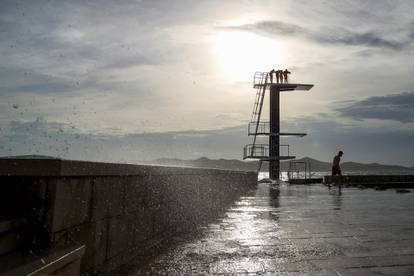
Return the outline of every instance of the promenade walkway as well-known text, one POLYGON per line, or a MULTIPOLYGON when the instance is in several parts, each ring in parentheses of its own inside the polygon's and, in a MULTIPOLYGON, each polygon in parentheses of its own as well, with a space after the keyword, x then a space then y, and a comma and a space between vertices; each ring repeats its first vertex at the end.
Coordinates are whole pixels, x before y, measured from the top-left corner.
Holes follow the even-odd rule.
POLYGON ((242 198, 217 221, 201 229, 198 234, 179 238, 172 249, 154 259, 148 266, 135 272, 135 274, 176 275, 258 275, 414 275, 414 190, 405 194, 396 193, 394 189, 378 191, 372 189, 360 190, 356 188, 347 188, 340 190, 319 185, 305 186, 294 186, 282 185, 279 193, 265 184, 259 184, 257 190, 242 198))

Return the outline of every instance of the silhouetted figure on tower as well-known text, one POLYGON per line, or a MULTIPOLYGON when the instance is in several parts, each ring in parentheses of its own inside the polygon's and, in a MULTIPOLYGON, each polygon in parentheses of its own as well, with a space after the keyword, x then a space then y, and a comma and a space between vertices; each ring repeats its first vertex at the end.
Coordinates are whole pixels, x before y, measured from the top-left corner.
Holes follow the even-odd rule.
POLYGON ((282 70, 278 70, 277 69, 276 74, 277 83, 281 83, 283 79, 282 72, 282 70))
POLYGON ((273 69, 269 72, 270 82, 271 83, 273 83, 273 75, 277 72, 273 69))
POLYGON ((286 69, 283 71, 283 76, 285 84, 286 83, 288 83, 288 74, 292 73, 286 69))

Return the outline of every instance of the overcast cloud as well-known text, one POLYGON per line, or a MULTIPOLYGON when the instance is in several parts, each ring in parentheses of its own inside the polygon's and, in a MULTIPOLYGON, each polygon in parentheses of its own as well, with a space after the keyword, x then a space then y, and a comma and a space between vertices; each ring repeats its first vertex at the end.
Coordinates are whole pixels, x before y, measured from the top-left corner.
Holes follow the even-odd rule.
POLYGON ((336 44, 341 44, 347 46, 361 46, 385 48, 393 50, 400 50, 405 46, 409 46, 412 42, 412 38, 410 33, 407 34, 407 38, 403 41, 394 41, 381 36, 381 34, 371 31, 361 33, 345 29, 346 28, 332 28, 326 27, 320 30, 315 30, 307 29, 303 27, 278 21, 261 21, 253 24, 248 24, 236 26, 230 26, 223 28, 229 30, 239 30, 256 32, 260 34, 269 35, 277 37, 282 36, 299 36, 319 43, 336 44))
POLYGON ((406 123, 414 122, 414 92, 406 92, 399 94, 393 94, 380 97, 371 97, 358 101, 351 101, 345 104, 345 106, 335 109, 342 114, 341 115, 350 117, 357 120, 369 119, 390 120, 406 123))

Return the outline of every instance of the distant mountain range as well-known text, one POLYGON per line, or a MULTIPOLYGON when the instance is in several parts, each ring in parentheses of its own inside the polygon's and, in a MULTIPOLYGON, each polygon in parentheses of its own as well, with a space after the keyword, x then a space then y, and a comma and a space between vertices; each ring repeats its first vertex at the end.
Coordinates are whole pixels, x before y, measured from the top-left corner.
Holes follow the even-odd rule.
MULTIPOLYGON (((248 171, 256 171, 258 167, 258 161, 244 161, 233 159, 211 159, 204 157, 193 160, 187 160, 162 158, 151 161, 139 162, 142 163, 174 166, 200 167, 205 168, 213 168, 248 171)), ((410 171, 414 172, 414 167, 407 167, 395 165, 387 165, 375 163, 366 164, 354 162, 345 162, 340 164, 343 171, 370 171, 374 172, 376 171, 380 172, 397 171, 410 171)), ((311 171, 331 171, 331 163, 321 161, 307 157, 295 160, 297 161, 304 161, 309 163, 311 167, 311 171)), ((289 168, 289 161, 283 161, 281 164, 281 170, 286 172, 289 168)), ((262 167, 262 171, 267 171, 266 161, 262 167)))
MULTIPOLYGON (((211 159, 204 157, 193 160, 187 160, 166 158, 162 158, 150 161, 141 161, 133 162, 131 163, 147 164, 171 166, 185 166, 189 167, 212 168, 247 171, 257 171, 258 167, 258 161, 243 161, 235 159, 211 159)), ((410 172, 414 173, 414 167, 408 167, 396 165, 387 165, 375 163, 366 164, 354 162, 346 162, 341 163, 341 167, 344 172, 350 171, 375 172, 410 172)), ((296 159, 295 161, 303 161, 310 164, 310 170, 316 172, 329 172, 331 169, 331 163, 317 160, 309 157, 305 157, 300 159, 296 159)), ((20 156, 6 156, 0 157, 0 159, 8 159, 12 158, 23 159, 60 159, 56 157, 39 155, 24 155, 20 156)), ((289 168, 289 161, 281 161, 281 170, 286 172, 289 168)), ((268 171, 267 162, 264 162, 261 171, 268 171)))

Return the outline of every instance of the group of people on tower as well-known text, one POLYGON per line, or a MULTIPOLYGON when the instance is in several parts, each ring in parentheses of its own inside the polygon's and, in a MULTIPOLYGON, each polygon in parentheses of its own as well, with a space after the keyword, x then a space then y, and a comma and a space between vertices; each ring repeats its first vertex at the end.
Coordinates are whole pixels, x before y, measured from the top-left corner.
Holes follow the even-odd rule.
POLYGON ((284 70, 276 70, 272 69, 268 74, 270 81, 270 83, 274 83, 273 82, 275 76, 276 83, 288 83, 288 76, 291 72, 286 69, 284 70))

